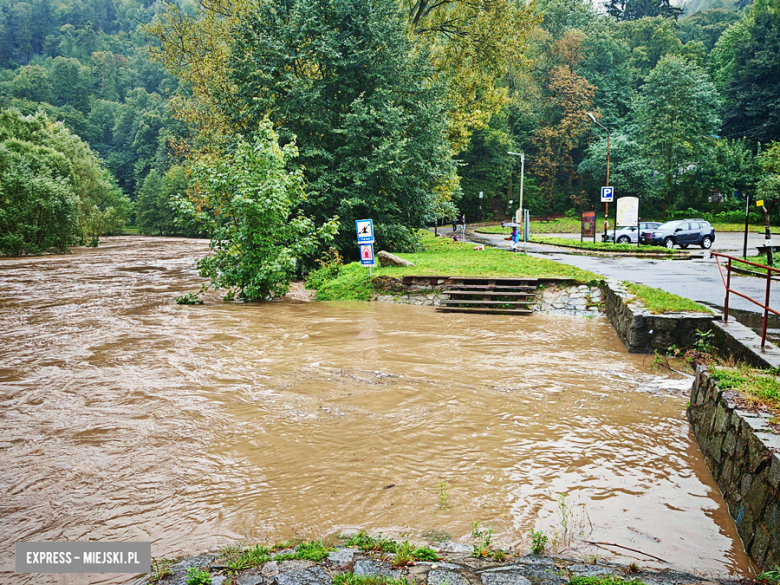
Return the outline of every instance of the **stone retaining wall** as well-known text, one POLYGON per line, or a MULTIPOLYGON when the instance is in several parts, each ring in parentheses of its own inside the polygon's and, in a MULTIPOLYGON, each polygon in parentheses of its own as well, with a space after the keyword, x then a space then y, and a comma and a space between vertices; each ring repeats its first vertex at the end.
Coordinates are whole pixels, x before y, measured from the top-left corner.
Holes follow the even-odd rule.
POLYGON ((707 331, 712 330, 714 315, 701 313, 687 313, 656 315, 638 305, 634 297, 617 281, 609 281, 605 289, 606 295, 606 315, 630 353, 652 353, 656 350, 664 352, 673 345, 680 348, 693 345, 697 341, 696 330, 707 331))
POLYGON ((704 369, 700 367, 692 387, 688 415, 694 434, 708 466, 728 506, 746 550, 762 570, 772 568, 780 562, 780 436, 772 433, 767 423, 769 415, 739 411, 704 369))

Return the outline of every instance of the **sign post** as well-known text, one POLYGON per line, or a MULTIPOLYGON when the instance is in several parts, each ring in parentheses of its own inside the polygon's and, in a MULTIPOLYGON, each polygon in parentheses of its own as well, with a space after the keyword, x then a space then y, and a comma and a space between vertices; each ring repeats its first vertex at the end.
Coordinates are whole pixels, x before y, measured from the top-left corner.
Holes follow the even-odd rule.
POLYGON ((361 265, 369 267, 369 276, 371 276, 371 267, 375 266, 375 259, 373 247, 374 240, 373 223, 371 219, 355 221, 357 236, 357 241, 360 249, 361 265))
POLYGON ((614 197, 614 188, 609 186, 605 186, 601 188, 601 202, 605 202, 605 209, 604 232, 604 240, 606 241, 607 234, 608 228, 608 213, 609 203, 613 201, 614 197))

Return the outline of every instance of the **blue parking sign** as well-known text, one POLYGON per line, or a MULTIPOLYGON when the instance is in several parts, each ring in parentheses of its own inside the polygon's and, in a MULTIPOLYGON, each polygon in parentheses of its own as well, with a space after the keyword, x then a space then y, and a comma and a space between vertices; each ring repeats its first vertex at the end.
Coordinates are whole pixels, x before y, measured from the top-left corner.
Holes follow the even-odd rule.
POLYGON ((601 202, 612 202, 614 198, 614 187, 601 187, 601 202))

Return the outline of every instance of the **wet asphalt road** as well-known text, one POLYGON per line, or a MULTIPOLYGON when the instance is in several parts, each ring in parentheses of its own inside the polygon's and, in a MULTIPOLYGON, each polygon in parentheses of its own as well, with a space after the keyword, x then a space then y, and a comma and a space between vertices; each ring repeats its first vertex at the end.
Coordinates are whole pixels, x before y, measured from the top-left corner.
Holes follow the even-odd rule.
MULTIPOLYGON (((658 288, 693 300, 717 309, 722 309, 725 297, 725 288, 715 260, 698 247, 689 248, 694 258, 685 260, 648 259, 624 257, 590 256, 562 253, 557 249, 529 244, 528 253, 588 270, 612 279, 624 280, 658 288)), ((732 274, 732 288, 762 302, 765 296, 765 280, 732 274)), ((725 233, 717 235, 713 250, 741 257, 743 234, 725 233)), ((732 294, 729 303, 730 308, 756 313, 761 311, 760 307, 732 294)), ((773 282, 770 291, 770 305, 774 308, 780 306, 780 282, 773 282)), ((748 243, 748 255, 757 253, 755 246, 763 243, 763 235, 750 233, 748 243)), ((481 238, 489 239, 492 244, 502 248, 508 248, 508 243, 500 236, 485 236, 477 234, 481 238)), ((555 237, 579 239, 579 235, 567 234, 549 234, 555 237)))

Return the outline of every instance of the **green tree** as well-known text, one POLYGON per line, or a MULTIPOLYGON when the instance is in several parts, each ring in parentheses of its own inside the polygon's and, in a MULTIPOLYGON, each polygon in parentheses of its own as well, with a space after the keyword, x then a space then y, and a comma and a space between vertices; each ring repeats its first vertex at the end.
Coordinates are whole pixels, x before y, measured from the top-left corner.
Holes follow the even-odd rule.
POLYGON ((298 151, 292 143, 281 149, 270 123, 264 121, 251 144, 240 137, 230 151, 214 152, 210 159, 202 158, 194 166, 195 189, 192 198, 179 197, 178 208, 183 217, 201 226, 209 235, 212 254, 198 261, 200 275, 208 279, 215 290, 226 289, 228 299, 239 298, 245 301, 267 300, 284 296, 289 288, 289 282, 301 268, 301 257, 314 253, 319 244, 329 242, 337 230, 338 222, 332 219, 317 229, 312 220, 294 211, 305 199, 303 175, 300 170, 290 171, 287 166, 298 151))
POLYGON ((747 34, 734 46, 733 63, 726 80, 724 93, 728 104, 723 117, 723 130, 726 135, 738 138, 745 137, 754 142, 772 142, 780 139, 780 6, 771 6, 764 2, 755 4, 751 13, 752 23, 747 26, 747 34))
MULTIPOLYGON (((618 196, 639 196, 643 204, 652 203, 651 179, 652 167, 650 160, 645 156, 639 144, 625 134, 620 133, 611 135, 610 146, 610 184, 615 187, 618 196)), ((592 193, 598 193, 597 189, 604 184, 606 173, 606 137, 603 137, 589 145, 585 159, 578 165, 578 172, 587 177, 590 181, 592 193)), ((591 203, 596 203, 595 197, 591 203)))
POLYGON ((664 182, 662 189, 667 204, 673 203, 675 195, 680 195, 677 185, 688 172, 704 159, 712 143, 711 135, 717 130, 719 123, 718 115, 719 101, 717 91, 704 72, 698 66, 680 57, 664 57, 648 76, 635 102, 636 121, 638 126, 638 139, 648 157, 653 161, 655 168, 662 174, 664 182))
POLYGON ((177 222, 176 202, 185 199, 189 184, 184 167, 180 166, 173 166, 161 177, 155 169, 151 170, 145 179, 140 189, 136 205, 136 222, 141 234, 166 236, 173 235, 193 236, 198 235, 197 230, 188 223, 177 222))
POLYGON ((50 122, 44 113, 26 117, 13 110, 1 110, 0 115, 0 245, 7 254, 39 253, 48 249, 63 251, 69 244, 90 239, 96 244, 100 235, 118 230, 123 226, 131 209, 130 201, 120 192, 87 144, 71 133, 61 124, 50 122))
MULTIPOLYGON (((392 250, 409 250, 417 244, 417 230, 435 219, 436 190, 449 182, 456 173, 446 135, 446 103, 427 56, 411 44, 395 0, 288 0, 272 5, 265 5, 241 26, 230 66, 230 76, 237 89, 220 104, 227 117, 249 132, 267 115, 276 124, 283 144, 296 138, 311 196, 302 209, 321 223, 336 215, 348 226, 355 219, 373 218, 377 247, 392 250)), ((342 254, 357 257, 354 235, 345 229, 335 243, 342 254)))

